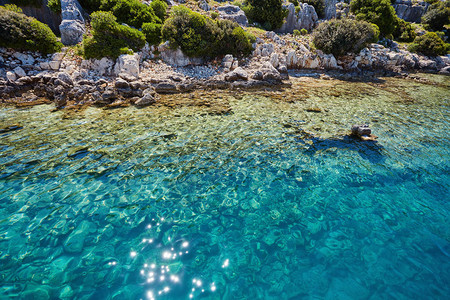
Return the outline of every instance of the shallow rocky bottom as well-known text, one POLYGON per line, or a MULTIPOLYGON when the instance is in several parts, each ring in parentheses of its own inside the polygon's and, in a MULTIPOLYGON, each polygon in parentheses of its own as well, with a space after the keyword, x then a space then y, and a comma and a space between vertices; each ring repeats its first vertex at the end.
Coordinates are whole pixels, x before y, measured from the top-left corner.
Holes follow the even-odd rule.
POLYGON ((1 128, 7 128, 0 135, 0 264, 2 283, 1 297, 35 298, 122 299, 183 299, 187 298, 228 299, 353 299, 386 298, 404 299, 423 298, 444 299, 448 293, 450 238, 448 190, 450 185, 448 122, 450 116, 448 76, 417 75, 436 85, 395 78, 384 78, 371 82, 351 82, 328 78, 324 80, 308 76, 292 76, 293 87, 255 91, 197 92, 179 95, 163 95, 157 104, 144 108, 129 107, 116 109, 87 108, 51 112, 53 104, 22 108, 4 107, 0 109, 1 128), (347 136, 352 124, 369 123, 379 142, 359 142, 347 136))

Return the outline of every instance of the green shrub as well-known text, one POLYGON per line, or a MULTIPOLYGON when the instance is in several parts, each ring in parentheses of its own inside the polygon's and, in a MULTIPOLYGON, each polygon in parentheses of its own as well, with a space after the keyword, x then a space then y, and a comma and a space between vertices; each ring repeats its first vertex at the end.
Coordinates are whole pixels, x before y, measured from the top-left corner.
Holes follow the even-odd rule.
POLYGON ((168 6, 166 3, 166 2, 159 0, 155 0, 150 3, 150 6, 153 10, 156 16, 163 22, 166 18, 166 17, 168 6))
POLYGON ((193 57, 214 57, 224 54, 230 54, 237 55, 248 54, 251 50, 251 43, 254 38, 245 32, 237 23, 227 20, 221 20, 215 21, 196 12, 194 12, 185 7, 180 5, 173 8, 169 17, 164 24, 162 30, 163 39, 169 41, 171 47, 175 49, 179 47, 186 55, 193 57))
POLYGON ((300 2, 305 3, 306 3, 313 6, 319 18, 323 18, 324 17, 325 9, 325 1, 323 0, 303 0, 300 2))
POLYGON ((394 31, 393 33, 393 37, 397 40, 403 42, 411 42, 415 39, 416 35, 416 33, 412 25, 408 22, 407 22, 400 18, 397 18, 394 31))
POLYGON ((245 5, 242 8, 251 23, 255 23, 256 22, 260 24, 267 30, 273 30, 281 27, 288 12, 285 8, 282 7, 282 0, 247 0, 245 5))
POLYGON ((143 23, 162 23, 160 18, 156 16, 152 8, 142 3, 138 0, 102 0, 100 8, 103 11, 111 11, 116 18, 119 23, 123 23, 127 24, 136 28, 141 28, 143 23))
POLYGON ((422 55, 430 56, 445 55, 449 53, 450 48, 450 44, 446 44, 438 35, 437 33, 433 32, 428 32, 421 36, 416 37, 414 41, 408 48, 409 51, 424 54, 422 55))
POLYGON ((215 20, 216 19, 218 19, 219 15, 219 13, 214 11, 212 12, 211 13, 211 18, 215 20))
POLYGON ((293 35, 297 37, 301 35, 301 32, 299 30, 295 29, 293 31, 293 35))
POLYGON ((4 9, 18 13, 23 13, 23 10, 19 7, 14 4, 5 4, 4 9))
POLYGON ((83 40, 83 56, 86 58, 95 58, 110 57, 114 59, 120 55, 130 53, 130 49, 138 52, 145 44, 145 37, 143 33, 136 29, 123 25, 119 25, 116 20, 116 17, 110 12, 98 11, 100 12, 94 12, 91 16, 92 36, 85 36, 83 40))
POLYGON ((18 12, 18 9, 11 6, 9 6, 10 9, 0 6, 0 47, 5 47, 20 50, 25 50, 38 51, 45 54, 53 53, 61 50, 62 44, 58 42, 56 37, 49 27, 33 18, 25 16, 24 14, 18 12))
POLYGON ((144 34, 148 43, 151 45, 157 45, 161 42, 162 38, 162 34, 161 32, 162 28, 162 24, 148 23, 144 23, 142 26, 142 31, 144 34))
POLYGON ((321 50, 327 53, 331 53, 337 57, 345 54, 349 52, 356 53, 358 52, 368 44, 377 41, 379 33, 378 28, 374 25, 364 21, 359 21, 348 19, 342 19, 338 20, 331 20, 320 24, 313 32, 313 42, 316 48, 321 50))
POLYGON ((352 0, 350 4, 351 11, 355 14, 358 20, 363 20, 375 24, 379 27, 380 33, 385 36, 394 32, 396 22, 397 18, 395 11, 393 7, 388 0, 352 0))
POLYGON ((423 16, 422 18, 422 22, 428 30, 432 30, 437 31, 443 30, 445 25, 450 25, 450 0, 444 1, 439 1, 431 5, 423 16))
POLYGON ((294 6, 299 6, 299 4, 298 0, 289 0, 290 3, 294 4, 294 6))
POLYGON ((61 1, 59 0, 49 0, 47 4, 47 5, 50 9, 51 10, 56 13, 61 13, 61 1))
POLYGON ((308 30, 304 28, 303 27, 300 31, 301 35, 307 35, 308 34, 308 30))

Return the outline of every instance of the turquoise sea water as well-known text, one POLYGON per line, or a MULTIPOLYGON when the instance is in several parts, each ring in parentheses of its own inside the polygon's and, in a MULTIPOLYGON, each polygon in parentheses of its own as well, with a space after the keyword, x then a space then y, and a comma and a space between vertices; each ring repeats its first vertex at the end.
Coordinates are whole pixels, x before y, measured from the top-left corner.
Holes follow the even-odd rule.
POLYGON ((440 86, 426 85, 398 79, 387 79, 383 85, 309 80, 298 83, 290 90, 264 95, 252 93, 218 94, 211 96, 228 102, 233 111, 224 115, 212 115, 203 107, 180 106, 169 109, 163 106, 109 110, 90 108, 72 114, 62 111, 50 113, 52 107, 46 105, 23 109, 5 107, 0 109, 1 125, 20 123, 22 129, 0 135, 0 298, 59 299, 446 299, 450 293, 450 141, 449 136, 450 98, 448 77, 433 77, 440 86), (379 139, 377 143, 359 142, 345 136, 352 124, 368 122, 379 139), (308 111, 311 107, 321 109, 320 113, 308 111))

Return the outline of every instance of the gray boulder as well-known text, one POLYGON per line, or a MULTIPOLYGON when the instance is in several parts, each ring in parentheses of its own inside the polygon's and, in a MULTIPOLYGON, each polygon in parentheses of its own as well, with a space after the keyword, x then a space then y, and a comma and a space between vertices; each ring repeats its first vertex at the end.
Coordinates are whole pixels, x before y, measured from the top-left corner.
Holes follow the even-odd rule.
POLYGON ((334 18, 336 18, 336 8, 337 0, 325 0, 324 7, 325 5, 324 12, 324 18, 328 20, 334 18))
POLYGON ((287 6, 288 14, 284 24, 276 31, 279 33, 291 33, 295 30, 306 29, 310 32, 317 24, 318 20, 318 16, 313 6, 309 5, 305 3, 300 3, 298 12, 296 12, 295 6, 291 3, 287 6))
POLYGON ((158 46, 158 51, 160 52, 160 56, 163 61, 171 65, 179 67, 183 67, 189 65, 199 65, 203 63, 203 59, 199 58, 191 58, 185 55, 179 48, 175 50, 171 49, 169 45, 169 42, 165 42, 165 43, 158 46))
POLYGON ((217 8, 220 18, 224 19, 228 19, 236 22, 237 23, 242 26, 248 26, 248 20, 243 10, 241 10, 238 6, 230 5, 226 5, 217 8))
POLYGON ((248 74, 245 70, 240 67, 237 67, 236 69, 232 71, 225 74, 225 80, 229 82, 232 82, 238 80, 244 80, 244 81, 248 80, 248 74))
POLYGON ((85 32, 85 21, 83 17, 82 11, 83 11, 80 5, 77 0, 61 0, 62 20, 61 24, 59 27, 61 34, 61 42, 65 45, 74 45, 82 41, 83 35, 85 32))
POLYGON ((422 17, 428 9, 429 3, 422 1, 412 3, 410 0, 397 0, 395 4, 394 3, 394 8, 399 18, 400 18, 408 22, 420 23, 422 17))

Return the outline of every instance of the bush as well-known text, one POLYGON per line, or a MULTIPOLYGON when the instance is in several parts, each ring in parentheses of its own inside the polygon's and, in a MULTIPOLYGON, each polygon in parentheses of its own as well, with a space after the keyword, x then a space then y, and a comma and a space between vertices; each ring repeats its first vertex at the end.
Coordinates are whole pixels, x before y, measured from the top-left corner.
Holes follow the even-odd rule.
POLYGON ((430 56, 445 55, 449 53, 450 48, 450 44, 446 44, 435 32, 428 32, 421 36, 416 37, 414 41, 408 48, 409 51, 424 54, 422 55, 430 56))
POLYGON ((363 21, 359 21, 348 19, 341 19, 339 20, 333 20, 322 23, 317 27, 313 33, 313 42, 316 48, 321 50, 327 53, 331 53, 337 57, 345 54, 348 52, 357 53, 368 44, 372 42, 377 42, 379 33, 377 26, 363 21))
POLYGON ((214 11, 212 12, 211 13, 211 18, 215 20, 216 19, 218 19, 219 15, 219 13, 214 11))
POLYGON ((164 40, 168 40, 172 48, 179 48, 187 55, 193 57, 214 57, 224 54, 242 55, 251 52, 251 45, 252 37, 243 30, 237 23, 227 20, 221 20, 215 21, 196 12, 194 12, 183 6, 177 6, 172 9, 171 14, 164 24, 162 30, 162 35, 164 40))
POLYGON ((279 28, 284 23, 284 19, 287 15, 288 11, 282 7, 282 0, 247 0, 245 5, 242 8, 251 23, 258 23, 262 25, 266 30, 273 30, 279 28))
POLYGON ((23 13, 23 10, 19 7, 14 4, 5 4, 4 9, 18 13, 23 13))
POLYGON ((61 13, 61 4, 60 0, 49 0, 47 4, 47 5, 50 9, 52 11, 56 13, 61 13))
POLYGON ((166 18, 166 17, 168 6, 166 3, 160 0, 155 0, 150 3, 150 6, 153 10, 155 14, 161 21, 162 23, 166 18))
POLYGON ((299 30, 295 29, 293 31, 293 35, 297 37, 301 35, 301 32, 299 30))
POLYGON ((300 31, 301 35, 307 35, 308 34, 308 30, 304 28, 303 27, 300 31))
POLYGON ((123 25, 119 25, 116 20, 116 17, 110 12, 99 11, 91 14, 92 36, 85 36, 83 40, 83 56, 86 58, 96 58, 109 57, 115 59, 120 55, 130 53, 130 49, 138 51, 145 46, 145 37, 143 33, 136 29, 123 25))
POLYGON ((162 24, 161 19, 156 16, 152 8, 142 3, 138 0, 102 0, 100 8, 103 11, 111 11, 116 18, 119 23, 123 23, 127 24, 136 28, 141 28, 143 23, 157 23, 162 24))
POLYGON ((25 50, 38 51, 45 54, 57 52, 61 50, 62 44, 58 42, 56 37, 49 27, 33 18, 25 16, 24 14, 17 12, 19 11, 17 7, 9 6, 9 9, 0 6, 0 47, 5 47, 20 50, 25 50))
POLYGON ((151 45, 157 45, 161 42, 162 38, 162 34, 161 32, 162 28, 162 24, 148 23, 144 23, 142 26, 142 31, 144 34, 148 43, 151 45))
POLYGON ((416 33, 412 25, 408 22, 407 22, 400 18, 397 18, 397 20, 393 34, 393 37, 397 40, 403 42, 411 42, 415 39, 416 35, 416 33))
POLYGON ((444 29, 444 26, 450 24, 450 1, 446 0, 445 2, 439 1, 431 5, 423 16, 422 18, 422 22, 428 30, 440 31, 444 29))
POLYGON ((375 24, 379 27, 380 33, 384 36, 394 33, 395 26, 397 19, 396 13, 394 9, 390 4, 389 0, 352 0, 350 4, 351 11, 355 14, 358 20, 363 20, 375 24))
POLYGON ((300 2, 305 3, 306 3, 313 6, 319 18, 323 18, 324 17, 325 9, 325 1, 323 0, 303 0, 300 2))

